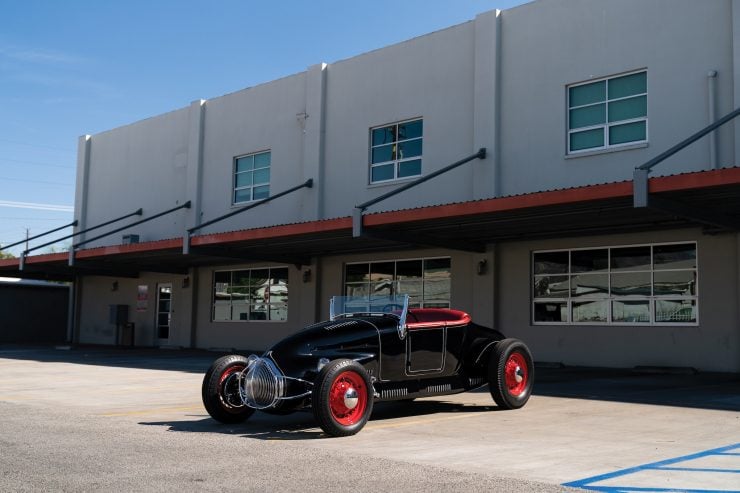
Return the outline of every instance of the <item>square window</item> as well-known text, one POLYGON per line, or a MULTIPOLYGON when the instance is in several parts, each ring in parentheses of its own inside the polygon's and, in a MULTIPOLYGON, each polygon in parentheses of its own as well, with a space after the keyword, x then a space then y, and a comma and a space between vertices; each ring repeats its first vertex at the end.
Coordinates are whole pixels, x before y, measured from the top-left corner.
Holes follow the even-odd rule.
POLYGON ((259 269, 247 269, 215 272, 213 279, 213 298, 212 321, 224 321, 243 322, 259 320, 265 320, 286 321, 288 306, 288 269, 283 267, 259 269))
POLYGON ((271 158, 271 152, 268 151, 235 158, 234 162, 233 195, 233 204, 239 204, 263 199, 269 197, 270 170, 271 158))
POLYGON ((615 77, 610 77, 592 82, 570 86, 567 91, 568 99, 568 137, 568 154, 591 150, 606 149, 632 143, 647 142, 647 72, 643 71, 615 77))
POLYGON ((369 157, 370 163, 370 184, 422 175, 423 133, 423 119, 418 119, 379 127, 371 129, 369 157))

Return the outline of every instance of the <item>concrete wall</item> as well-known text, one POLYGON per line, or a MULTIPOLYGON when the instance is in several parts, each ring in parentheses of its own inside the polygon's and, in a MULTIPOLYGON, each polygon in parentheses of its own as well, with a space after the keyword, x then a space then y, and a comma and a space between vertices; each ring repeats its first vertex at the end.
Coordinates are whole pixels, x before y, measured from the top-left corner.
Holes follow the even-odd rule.
MULTIPOLYGON (((718 70, 717 115, 723 115, 733 110, 733 40, 731 1, 725 0, 702 2, 700 9, 692 0, 567 0, 540 0, 503 12, 502 29, 502 168, 503 194, 511 194, 631 179, 634 168, 663 152, 708 124, 707 75, 710 70, 718 70), (648 147, 566 159, 566 85, 644 68, 648 71, 648 147)), ((670 174, 709 168, 709 146, 706 138, 657 167, 652 175, 670 174)), ((732 127, 721 130, 719 161, 721 165, 735 165, 732 127)))
POLYGON ((576 365, 610 367, 657 366, 692 367, 706 371, 740 371, 740 328, 738 310, 738 245, 736 235, 703 236, 700 230, 689 229, 664 232, 510 243, 500 246, 500 329, 508 335, 526 340, 531 347, 536 360, 576 365), (668 242, 696 241, 698 258, 699 300, 699 322, 698 326, 534 325, 531 321, 531 253, 536 250, 561 249, 668 242))
POLYGON ((128 321, 135 324, 135 345, 147 347, 163 344, 168 346, 191 347, 191 341, 193 298, 193 281, 191 276, 146 273, 137 279, 94 276, 85 277, 81 282, 77 296, 77 329, 74 342, 113 345, 118 343, 116 325, 109 322, 109 305, 128 305, 128 321), (157 287, 163 283, 172 283, 172 315, 169 341, 159 341, 156 333, 157 287), (147 285, 148 292, 146 308, 137 312, 138 285, 147 285))
MULTIPOLYGON (((210 226, 204 232, 225 231, 351 215, 353 206, 390 190, 397 184, 369 185, 369 131, 371 127, 419 117, 424 119, 423 173, 427 174, 486 147, 489 158, 474 162, 376 206, 371 210, 389 210, 630 179, 634 168, 708 124, 708 71, 717 70, 717 115, 729 112, 735 106, 735 0, 713 0, 696 9, 693 0, 620 0, 539 0, 510 10, 480 14, 472 21, 332 64, 311 66, 304 72, 223 96, 79 141, 77 209, 83 228, 143 207, 146 217, 192 199, 194 206, 101 240, 95 244, 120 244, 122 234, 138 233, 143 241, 182 236, 185 228, 232 211, 234 157, 265 150, 272 150, 270 190, 273 195, 313 177, 315 185, 250 212, 210 226), (648 144, 632 149, 566 157, 566 91, 569 84, 646 68, 648 75, 648 144)), ((654 175, 709 169, 709 139, 703 140, 656 168, 654 175)), ((730 126, 719 131, 719 164, 732 165, 735 161, 734 129, 730 126)))

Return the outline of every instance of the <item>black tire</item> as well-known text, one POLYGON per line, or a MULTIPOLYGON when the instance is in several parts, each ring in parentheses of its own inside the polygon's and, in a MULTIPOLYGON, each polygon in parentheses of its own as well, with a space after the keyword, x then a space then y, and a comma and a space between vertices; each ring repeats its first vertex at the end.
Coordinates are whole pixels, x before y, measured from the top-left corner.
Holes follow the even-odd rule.
POLYGON ((531 395, 534 381, 534 367, 531 353, 525 344, 520 340, 508 338, 498 342, 491 353, 488 364, 488 382, 491 395, 498 406, 505 409, 518 409, 525 405, 531 395))
POLYGON ((360 431, 366 424, 372 411, 374 398, 374 392, 370 376, 361 364, 349 359, 340 359, 332 361, 324 366, 316 378, 312 392, 312 411, 321 429, 328 435, 337 437, 353 435, 360 431), (347 407, 345 396, 351 386, 357 393, 357 403, 351 408, 347 407))
POLYGON ((253 414, 254 410, 244 405, 239 394, 239 384, 237 376, 247 365, 247 358, 239 355, 229 355, 217 359, 211 366, 204 377, 202 385, 202 400, 207 411, 212 418, 222 423, 230 424, 243 422, 253 414))

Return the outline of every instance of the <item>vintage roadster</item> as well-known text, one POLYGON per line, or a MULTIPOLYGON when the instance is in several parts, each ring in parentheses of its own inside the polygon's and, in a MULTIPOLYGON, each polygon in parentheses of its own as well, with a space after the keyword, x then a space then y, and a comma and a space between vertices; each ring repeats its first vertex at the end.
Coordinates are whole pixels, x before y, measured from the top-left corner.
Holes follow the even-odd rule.
POLYGON ((522 408, 531 395, 534 371, 531 353, 522 341, 506 338, 499 332, 473 323, 467 313, 457 310, 433 308, 409 309, 407 294, 369 300, 335 296, 331 301, 330 320, 312 325, 276 344, 261 356, 227 355, 216 360, 205 375, 202 386, 202 397, 205 408, 215 420, 225 423, 236 423, 246 420, 256 409, 279 415, 310 407, 322 430, 330 436, 345 436, 357 433, 368 421, 375 402, 459 393, 488 384, 494 401, 502 409, 522 408))

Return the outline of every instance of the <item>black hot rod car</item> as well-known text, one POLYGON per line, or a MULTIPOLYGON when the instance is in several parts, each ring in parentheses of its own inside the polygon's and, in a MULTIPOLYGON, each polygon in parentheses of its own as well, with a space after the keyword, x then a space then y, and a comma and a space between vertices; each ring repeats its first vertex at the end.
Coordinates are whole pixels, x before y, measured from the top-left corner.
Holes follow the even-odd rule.
POLYGON ((228 355, 217 359, 206 373, 202 386, 202 398, 206 409, 213 418, 224 423, 236 423, 246 420, 256 409, 283 415, 309 406, 323 431, 332 436, 353 435, 365 426, 376 401, 409 400, 419 397, 459 393, 488 384, 493 399, 500 408, 513 409, 522 407, 531 395, 534 373, 532 354, 522 341, 506 338, 497 331, 475 324, 467 313, 457 310, 433 308, 409 309, 407 294, 370 300, 336 296, 331 303, 330 320, 312 325, 276 344, 261 356, 228 355))

